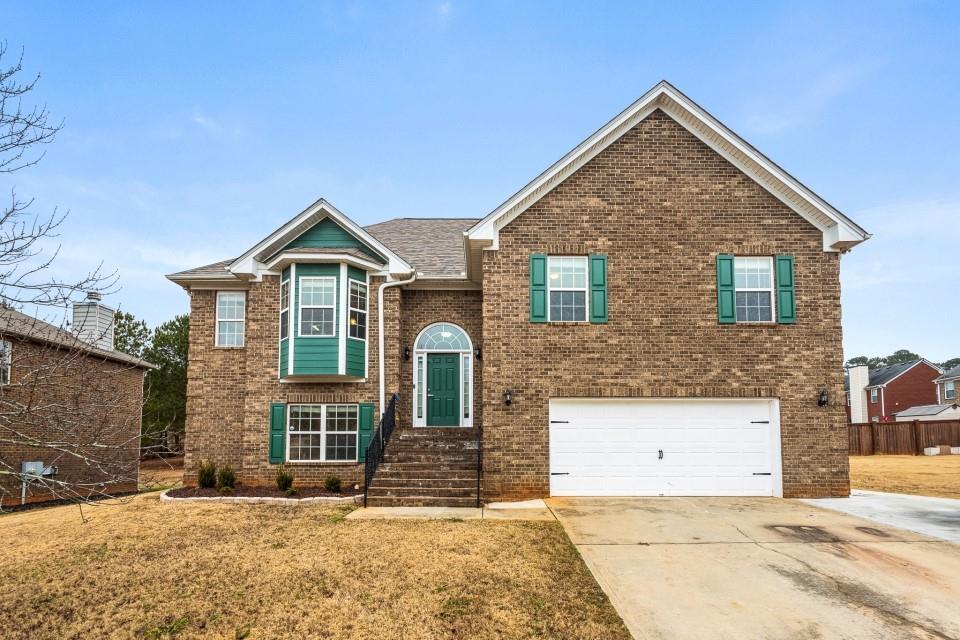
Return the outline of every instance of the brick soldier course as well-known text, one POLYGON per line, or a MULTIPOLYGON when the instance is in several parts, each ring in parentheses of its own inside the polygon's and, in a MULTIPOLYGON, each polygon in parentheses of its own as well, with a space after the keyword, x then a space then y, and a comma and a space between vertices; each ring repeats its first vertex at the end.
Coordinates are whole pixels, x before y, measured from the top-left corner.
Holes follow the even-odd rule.
MULTIPOLYGON (((269 461, 271 403, 372 403, 380 414, 377 291, 382 282, 415 281, 384 290, 384 384, 387 397, 397 392, 397 430, 370 490, 377 504, 460 504, 475 500, 476 455, 466 445, 482 436, 482 499, 491 500, 543 497, 550 493, 549 398, 778 398, 783 496, 790 497, 841 496, 849 493, 843 383, 839 270, 841 253, 869 235, 769 163, 763 174, 750 163, 768 160, 723 128, 740 151, 711 142, 691 122, 718 124, 668 84, 661 83, 634 105, 636 121, 627 121, 629 109, 557 164, 558 172, 577 165, 547 187, 533 184, 485 219, 396 219, 360 230, 322 200, 241 258, 169 276, 192 293, 185 480, 192 483, 199 460, 207 458, 234 466, 242 483, 271 484, 276 466, 269 461), (332 219, 391 266, 369 269, 368 372, 364 379, 281 380, 278 374, 280 276, 267 267, 317 220, 332 219), (462 327, 473 343, 473 426, 467 430, 413 427, 415 357, 407 357, 422 330, 437 321, 462 327), (795 323, 727 324, 718 323, 717 256, 792 256, 795 323), (533 254, 606 257, 606 317, 601 323, 531 322, 531 258, 533 254), (245 345, 241 348, 214 347, 216 291, 246 290, 245 345), (791 205, 772 193, 770 173, 793 190, 791 205), (830 403, 819 407, 820 392, 827 391, 830 403), (509 388, 513 402, 503 402, 509 388)), ((289 464, 301 485, 318 483, 333 472, 349 483, 362 482, 362 463, 305 462, 289 464)))

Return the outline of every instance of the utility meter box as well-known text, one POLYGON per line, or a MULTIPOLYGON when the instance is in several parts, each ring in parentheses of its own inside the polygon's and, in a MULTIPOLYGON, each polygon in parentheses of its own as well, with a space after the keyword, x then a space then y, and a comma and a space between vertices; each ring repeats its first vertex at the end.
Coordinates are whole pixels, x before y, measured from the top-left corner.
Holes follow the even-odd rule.
POLYGON ((21 471, 22 475, 39 477, 43 475, 44 471, 44 465, 42 461, 24 461, 21 465, 21 471))

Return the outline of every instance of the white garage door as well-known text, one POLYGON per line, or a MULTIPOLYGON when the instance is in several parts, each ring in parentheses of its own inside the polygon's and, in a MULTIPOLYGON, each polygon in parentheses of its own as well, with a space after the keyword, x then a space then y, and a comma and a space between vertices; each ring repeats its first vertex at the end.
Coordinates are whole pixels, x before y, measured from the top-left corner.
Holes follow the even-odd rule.
POLYGON ((551 399, 550 404, 550 470, 551 496, 761 496, 782 495, 779 436, 779 408, 776 400, 714 399, 551 399))

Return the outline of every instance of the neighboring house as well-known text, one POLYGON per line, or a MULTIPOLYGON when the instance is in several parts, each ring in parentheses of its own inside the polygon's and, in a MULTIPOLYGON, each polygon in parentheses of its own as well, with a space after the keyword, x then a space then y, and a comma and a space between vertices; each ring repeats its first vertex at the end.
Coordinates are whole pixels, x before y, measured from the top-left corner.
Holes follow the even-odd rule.
POLYGON ((957 387, 960 386, 960 365, 945 372, 934 380, 936 387, 937 403, 952 403, 960 398, 957 393, 957 387))
POLYGON ((5 507, 56 499, 93 497, 136 492, 144 373, 154 365, 113 349, 113 311, 95 298, 74 306, 72 332, 8 308, 0 309, 0 505, 5 507))
POLYGON ((895 417, 897 421, 932 421, 955 420, 960 419, 960 405, 954 404, 936 404, 932 405, 924 405, 912 407, 906 410, 897 413, 895 417))
POLYGON ((329 473, 362 484, 364 452, 381 413, 394 411, 398 425, 370 487, 371 504, 472 504, 479 476, 483 501, 557 495, 726 495, 843 496, 849 491, 843 396, 839 271, 841 255, 869 235, 664 81, 658 85, 482 219, 396 219, 363 228, 321 199, 234 259, 167 276, 190 292, 191 312, 185 479, 194 483, 197 465, 204 457, 233 467, 244 484, 273 484, 277 463, 286 462, 301 485, 320 483, 329 473))
POLYGON ((848 406, 848 418, 854 423, 877 421, 885 422, 895 420, 894 414, 915 406, 939 403, 933 382, 943 372, 938 366, 924 359, 918 359, 912 361, 871 370, 865 365, 848 368, 847 382, 848 406))

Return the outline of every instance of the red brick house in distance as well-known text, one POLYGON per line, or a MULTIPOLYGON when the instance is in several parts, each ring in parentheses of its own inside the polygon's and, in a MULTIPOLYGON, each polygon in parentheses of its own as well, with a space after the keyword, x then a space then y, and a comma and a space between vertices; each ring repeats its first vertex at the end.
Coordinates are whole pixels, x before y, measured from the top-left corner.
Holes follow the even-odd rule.
POLYGON ((850 367, 847 375, 848 416, 851 422, 855 423, 895 421, 895 413, 920 405, 933 405, 941 402, 937 395, 935 380, 944 373, 938 366, 924 359, 918 359, 912 361, 871 370, 865 365, 850 367))
POLYGON ((350 484, 367 479, 371 505, 460 505, 558 495, 700 495, 813 497, 849 495, 848 436, 844 418, 839 276, 841 256, 870 235, 666 82, 661 82, 483 218, 441 219, 401 218, 363 227, 321 199, 234 258, 169 276, 191 295, 185 482, 195 482, 197 464, 205 458, 234 467, 240 484, 271 484, 280 462, 292 470, 301 487, 320 482, 333 472, 350 484), (380 459, 378 430, 396 425, 380 459))

